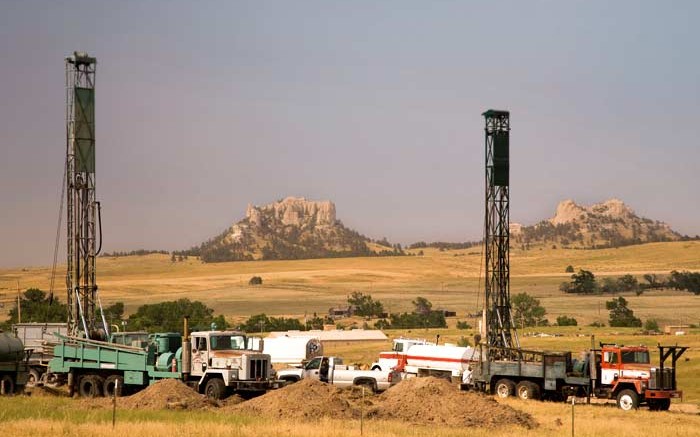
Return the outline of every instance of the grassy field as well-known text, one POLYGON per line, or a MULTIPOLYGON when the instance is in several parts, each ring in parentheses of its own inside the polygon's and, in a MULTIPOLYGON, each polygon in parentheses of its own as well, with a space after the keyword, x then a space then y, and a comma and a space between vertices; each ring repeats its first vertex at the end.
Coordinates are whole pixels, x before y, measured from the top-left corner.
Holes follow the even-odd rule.
MULTIPOLYGON (((231 319, 239 319, 261 312, 273 315, 325 314, 329 307, 345 304, 346 297, 353 291, 368 293, 380 300, 390 312, 411 310, 411 300, 418 296, 427 297, 435 306, 455 310, 462 316, 480 309, 482 257, 480 247, 452 251, 424 250, 424 256, 374 258, 360 258, 204 264, 194 259, 173 263, 167 255, 98 259, 98 282, 103 302, 124 301, 128 312, 142 304, 185 297, 203 301, 231 319), (256 274, 265 280, 262 286, 250 287, 247 281, 256 274)), ((593 271, 599 277, 631 273, 639 276, 651 272, 666 274, 672 270, 700 270, 700 242, 659 243, 604 250, 569 250, 545 248, 526 251, 514 250, 511 255, 512 293, 525 292, 540 298, 552 321, 562 314, 574 316, 582 323, 607 320, 604 296, 566 296, 557 289, 571 275, 563 272, 568 265, 593 271)), ((684 292, 656 291, 637 296, 626 296, 635 312, 644 319, 652 317, 663 323, 700 323, 700 297, 684 292)), ((29 267, 21 269, 0 270, 0 302, 5 302, 6 312, 19 284, 21 289, 36 287, 49 290, 50 268, 29 267)), ((64 296, 61 273, 56 279, 58 297, 64 296)))
MULTIPOLYGON (((537 428, 527 429, 510 426, 496 429, 455 428, 410 425, 396 421, 364 421, 361 435, 359 419, 345 421, 322 419, 308 421, 286 420, 270 420, 263 417, 253 417, 218 411, 128 411, 117 409, 116 427, 112 427, 111 410, 102 408, 86 408, 84 403, 73 399, 42 397, 38 398, 17 397, 13 398, 0 398, 0 422, 6 435, 44 437, 91 435, 97 437, 107 436, 146 435, 153 437, 164 437, 197 435, 218 436, 300 436, 319 435, 331 437, 359 436, 449 436, 504 437, 516 434, 522 437, 571 435, 572 421, 572 406, 565 404, 509 400, 504 403, 531 414, 538 424, 537 428)), ((612 427, 617 437, 635 437, 651 435, 696 436, 700 435, 700 415, 675 412, 651 412, 644 410, 624 412, 612 406, 579 404, 574 407, 574 436, 597 436, 610 434, 612 427)))
MULTIPOLYGON (((451 251, 424 250, 424 256, 203 264, 194 259, 173 263, 164 255, 98 259, 98 282, 104 303, 124 301, 128 312, 142 304, 186 297, 205 302, 233 322, 257 314, 300 316, 317 312, 324 315, 331 306, 343 305, 349 292, 362 291, 382 301, 390 312, 411 310, 414 297, 425 296, 437 307, 455 310, 459 317, 449 319, 449 329, 386 332, 391 338, 401 335, 434 339, 440 333, 441 342, 456 342, 462 337, 472 339, 474 330, 456 330, 455 323, 480 308, 482 254, 480 247, 451 251), (263 277, 263 286, 250 287, 247 282, 254 275, 263 277)), ((578 319, 580 327, 542 327, 538 332, 557 336, 527 336, 528 328, 520 332, 523 348, 582 351, 591 345, 591 334, 599 341, 649 345, 653 351, 658 343, 690 345, 678 368, 679 384, 684 391, 683 405, 674 401, 671 412, 655 413, 644 410, 626 413, 605 405, 576 405, 576 436, 608 435, 612 426, 616 437, 665 434, 681 436, 700 436, 700 330, 694 329, 682 337, 638 335, 634 329, 596 328, 585 326, 594 321, 607 321, 606 296, 574 296, 561 293, 558 285, 570 277, 564 270, 568 265, 593 271, 598 278, 626 274, 667 273, 673 270, 700 270, 700 242, 659 243, 596 251, 543 248, 527 251, 514 250, 511 255, 513 293, 526 292, 539 298, 552 322, 562 313, 578 319)), ((359 421, 320 420, 316 422, 274 421, 219 412, 119 411, 117 426, 112 430, 109 410, 85 409, 82 403, 70 399, 17 397, 0 399, 0 420, 7 435, 58 436, 89 435, 100 436, 143 434, 151 436, 174 436, 198 434, 230 436, 291 435, 360 436, 359 421)), ((507 401, 533 415, 541 426, 534 430, 514 429, 480 430, 411 426, 396 422, 365 422, 364 436, 504 436, 516 433, 522 436, 558 436, 571 434, 571 405, 549 403, 507 401)), ((700 323, 700 296, 667 290, 625 295, 636 315, 644 319, 655 318, 661 323, 700 323)), ((49 289, 50 269, 43 266, 0 270, 0 301, 7 312, 19 287, 49 289)), ((390 345, 389 341, 368 343, 327 343, 326 353, 344 356, 348 362, 368 364, 390 345)), ((62 287, 62 273, 55 281, 62 287)), ((60 298, 64 292, 60 287, 56 292, 60 298)))

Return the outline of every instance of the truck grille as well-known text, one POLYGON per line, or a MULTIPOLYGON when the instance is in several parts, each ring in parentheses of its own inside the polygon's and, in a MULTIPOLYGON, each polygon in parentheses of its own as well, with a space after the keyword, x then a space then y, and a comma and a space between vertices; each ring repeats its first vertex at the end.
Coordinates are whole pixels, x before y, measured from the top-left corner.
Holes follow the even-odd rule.
POLYGON ((251 358, 249 362, 249 379, 254 380, 264 380, 268 378, 268 360, 266 359, 251 358))
POLYGON ((660 368, 652 368, 649 383, 649 388, 659 390, 669 390, 674 389, 673 384, 673 368, 664 368, 662 373, 660 368))

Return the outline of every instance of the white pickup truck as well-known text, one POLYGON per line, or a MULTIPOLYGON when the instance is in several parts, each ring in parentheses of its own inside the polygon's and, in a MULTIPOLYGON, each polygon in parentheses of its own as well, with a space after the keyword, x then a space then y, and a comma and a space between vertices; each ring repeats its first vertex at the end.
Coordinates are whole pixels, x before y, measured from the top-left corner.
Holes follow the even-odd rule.
POLYGON ((375 392, 383 391, 400 381, 400 373, 393 370, 380 371, 362 370, 358 370, 351 366, 344 365, 342 359, 338 357, 319 356, 306 363, 303 367, 285 369, 277 372, 278 379, 290 382, 296 382, 305 378, 310 378, 315 379, 342 387, 346 387, 355 385, 360 386, 364 386, 375 392))

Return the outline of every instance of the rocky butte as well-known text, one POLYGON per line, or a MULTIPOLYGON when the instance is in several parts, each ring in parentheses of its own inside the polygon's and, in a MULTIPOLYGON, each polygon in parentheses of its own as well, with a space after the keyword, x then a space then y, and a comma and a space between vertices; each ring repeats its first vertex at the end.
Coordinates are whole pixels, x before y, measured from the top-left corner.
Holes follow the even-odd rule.
POLYGON ((526 248, 532 245, 543 244, 556 244, 566 247, 593 248, 614 247, 651 242, 676 241, 682 238, 680 234, 672 230, 668 224, 639 216, 621 200, 613 198, 589 207, 580 205, 569 199, 558 203, 554 217, 531 226, 523 226, 514 222, 511 226, 511 237, 514 245, 520 245, 526 248))
POLYGON ((221 234, 193 249, 206 262, 245 260, 296 259, 377 255, 368 244, 370 240, 357 232, 346 227, 337 219, 335 204, 330 201, 313 201, 300 197, 289 197, 263 206, 248 205, 245 218, 233 224, 221 234))

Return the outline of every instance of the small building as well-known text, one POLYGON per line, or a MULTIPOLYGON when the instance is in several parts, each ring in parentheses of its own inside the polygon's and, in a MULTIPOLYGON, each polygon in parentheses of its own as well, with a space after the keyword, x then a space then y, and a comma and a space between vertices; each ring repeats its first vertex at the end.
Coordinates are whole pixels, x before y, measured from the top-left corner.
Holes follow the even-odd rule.
POLYGON ((665 334, 678 335, 682 335, 686 333, 687 333, 691 326, 687 325, 665 325, 664 330, 665 334))
POLYGON ((337 330, 323 331, 319 330, 301 331, 288 331, 280 332, 276 331, 269 334, 267 338, 274 338, 282 336, 295 337, 309 337, 318 338, 322 343, 331 342, 366 341, 381 341, 389 339, 381 330, 352 329, 350 330, 337 330))
POLYGON ((350 305, 346 307, 334 307, 329 309, 329 317, 334 319, 339 318, 351 317, 354 313, 355 307, 350 305))

